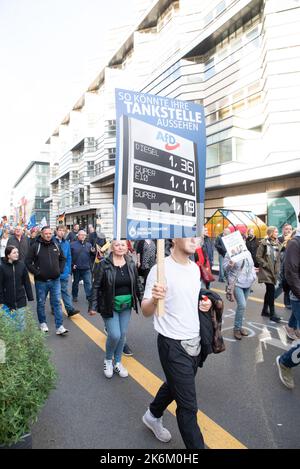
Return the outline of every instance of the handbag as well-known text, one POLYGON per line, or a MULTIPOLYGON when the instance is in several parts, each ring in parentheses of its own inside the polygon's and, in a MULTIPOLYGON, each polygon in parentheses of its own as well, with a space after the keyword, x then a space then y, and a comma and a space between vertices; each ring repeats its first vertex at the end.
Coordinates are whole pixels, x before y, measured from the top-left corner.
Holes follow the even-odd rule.
POLYGON ((201 278, 205 283, 209 283, 215 281, 215 278, 211 272, 209 265, 205 266, 201 264, 199 264, 199 268, 201 273, 201 278))
POLYGON ((226 295, 226 299, 231 302, 234 302, 235 300, 234 291, 236 282, 234 282, 234 283, 226 285, 225 289, 226 295))
POLYGON ((132 296, 131 294, 128 294, 124 295, 119 295, 114 297, 114 310, 118 312, 120 312, 124 310, 132 307, 132 296))

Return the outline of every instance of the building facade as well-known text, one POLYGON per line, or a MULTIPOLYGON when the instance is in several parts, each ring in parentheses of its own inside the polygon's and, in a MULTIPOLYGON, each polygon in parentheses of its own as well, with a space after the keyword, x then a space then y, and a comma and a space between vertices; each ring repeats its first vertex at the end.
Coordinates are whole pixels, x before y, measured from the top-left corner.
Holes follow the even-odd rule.
POLYGON ((278 228, 287 219, 295 224, 295 213, 300 210, 300 80, 300 2, 296 0, 209 0, 161 0, 152 2, 122 44, 118 47, 68 115, 48 140, 51 150, 51 220, 64 211, 67 224, 72 225, 76 220, 85 225, 98 220, 107 236, 112 236, 112 209, 114 185, 114 166, 116 150, 115 128, 114 91, 117 87, 202 103, 205 109, 207 136, 207 158, 205 215, 209 217, 219 208, 251 210, 266 220, 277 220, 278 228))
POLYGON ((17 180, 13 187, 11 206, 12 210, 10 221, 15 224, 28 224, 31 215, 35 214, 37 223, 38 223, 45 217, 48 223, 49 221, 49 205, 43 200, 50 195, 50 166, 49 162, 41 161, 32 161, 17 180))

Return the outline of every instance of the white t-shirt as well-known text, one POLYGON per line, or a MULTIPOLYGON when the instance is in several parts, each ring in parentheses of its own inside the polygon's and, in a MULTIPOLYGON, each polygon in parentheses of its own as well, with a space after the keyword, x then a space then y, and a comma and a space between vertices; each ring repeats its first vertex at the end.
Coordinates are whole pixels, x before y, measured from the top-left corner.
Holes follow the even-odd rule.
MULTIPOLYGON (((156 331, 166 337, 179 340, 185 340, 194 338, 199 336, 200 326, 198 312, 198 304, 201 285, 199 268, 195 263, 191 262, 187 265, 179 264, 170 256, 165 259, 165 274, 167 290, 165 300, 165 314, 160 317, 154 316, 154 327, 156 331)), ((144 299, 152 299, 152 289, 157 279, 157 265, 152 267, 147 279, 144 296, 144 299)))

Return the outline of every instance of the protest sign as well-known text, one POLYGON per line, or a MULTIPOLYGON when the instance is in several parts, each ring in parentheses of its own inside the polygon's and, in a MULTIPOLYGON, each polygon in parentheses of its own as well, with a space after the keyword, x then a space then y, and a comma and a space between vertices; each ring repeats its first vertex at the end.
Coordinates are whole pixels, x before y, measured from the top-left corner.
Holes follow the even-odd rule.
POLYGON ((117 128, 117 152, 116 156, 114 237, 120 239, 160 239, 199 236, 203 225, 206 160, 206 144, 203 106, 190 102, 124 90, 116 89, 117 128))
MULTIPOLYGON (((114 238, 134 240, 143 239, 157 239, 157 260, 158 282, 164 283, 164 238, 180 238, 200 236, 204 219, 205 174, 206 170, 206 136, 203 106, 190 102, 125 90, 116 89, 117 142, 114 207, 114 238)), ((158 303, 158 315, 163 314, 163 303, 160 299, 158 303)))
POLYGON ((242 237, 240 231, 236 231, 231 234, 221 237, 227 252, 230 258, 233 262, 236 262, 246 258, 247 256, 247 248, 245 242, 242 237))

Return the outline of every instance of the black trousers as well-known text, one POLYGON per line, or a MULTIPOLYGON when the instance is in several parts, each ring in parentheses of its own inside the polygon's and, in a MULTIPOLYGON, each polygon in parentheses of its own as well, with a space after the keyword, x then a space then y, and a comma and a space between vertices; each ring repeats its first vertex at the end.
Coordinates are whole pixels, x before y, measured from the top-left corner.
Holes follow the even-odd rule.
POLYGON ((272 317, 275 313, 274 303, 275 299, 275 285, 270 283, 265 283, 266 287, 266 292, 264 298, 264 303, 263 310, 266 312, 268 312, 268 307, 270 311, 270 316, 272 317))
POLYGON ((197 422, 197 413, 198 409, 195 384, 195 377, 198 369, 199 357, 193 357, 187 354, 181 345, 179 340, 170 339, 159 334, 157 341, 160 360, 166 377, 166 381, 159 390, 154 400, 150 405, 150 410, 154 417, 160 418, 165 410, 174 399, 177 405, 176 416, 179 429, 185 445, 187 449, 204 449, 204 442, 203 437, 197 422))

